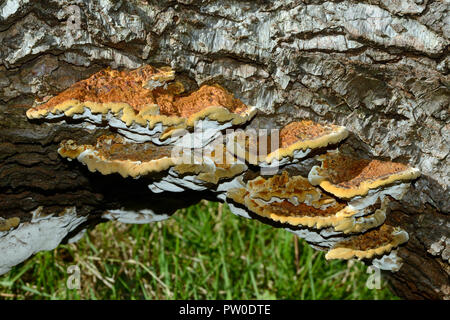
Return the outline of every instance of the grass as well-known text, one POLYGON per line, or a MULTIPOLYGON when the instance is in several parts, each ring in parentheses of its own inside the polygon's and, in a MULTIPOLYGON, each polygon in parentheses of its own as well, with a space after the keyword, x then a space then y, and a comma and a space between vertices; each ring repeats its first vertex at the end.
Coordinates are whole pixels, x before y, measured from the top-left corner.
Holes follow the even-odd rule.
POLYGON ((112 222, 101 224, 89 231, 78 243, 58 246, 54 251, 41 252, 4 275, 0 277, 0 298, 5 299, 396 299, 382 280, 380 290, 366 288, 365 283, 370 275, 362 263, 351 261, 325 261, 324 253, 315 250, 289 232, 232 215, 227 206, 215 203, 202 202, 194 206, 179 211, 170 220, 147 225, 130 225, 112 222), (80 289, 67 289, 68 267, 78 265, 80 272, 80 289))

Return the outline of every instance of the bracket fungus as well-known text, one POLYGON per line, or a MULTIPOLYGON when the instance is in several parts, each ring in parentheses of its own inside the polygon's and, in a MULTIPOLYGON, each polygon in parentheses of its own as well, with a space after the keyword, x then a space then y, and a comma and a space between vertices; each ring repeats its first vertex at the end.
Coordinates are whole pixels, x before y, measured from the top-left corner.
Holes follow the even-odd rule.
POLYGON ((317 159, 321 161, 323 165, 313 167, 309 175, 309 181, 314 185, 318 185, 326 191, 340 198, 351 198, 355 196, 362 196, 367 194, 369 190, 391 184, 398 181, 412 180, 418 177, 420 173, 419 169, 412 168, 400 163, 375 160, 357 159, 343 155, 337 151, 333 151, 317 157, 317 159))
MULTIPOLYGON (((314 186, 305 178, 299 175, 291 175, 284 171, 280 174, 266 179, 260 176, 241 184, 240 187, 230 189, 227 193, 228 200, 238 205, 230 206, 231 210, 237 210, 236 214, 243 215, 241 210, 247 211, 249 216, 256 215, 283 225, 290 231, 302 237, 316 248, 329 251, 326 256, 327 259, 349 259, 354 258, 363 259, 388 254, 392 250, 408 240, 408 236, 405 230, 395 230, 384 224, 386 217, 390 197, 400 199, 409 187, 405 182, 394 186, 372 190, 365 196, 356 196, 352 199, 345 200, 328 193, 320 188, 314 186)), ((398 265, 392 267, 398 269, 398 265)))
POLYGON ((69 159, 76 159, 80 162, 86 165, 91 172, 97 171, 104 175, 115 173, 119 173, 124 178, 130 176, 134 178, 156 172, 160 172, 165 170, 177 163, 177 159, 171 156, 171 152, 172 148, 167 146, 158 146, 150 142, 142 143, 132 143, 124 141, 123 137, 110 135, 112 136, 100 136, 97 140, 96 145, 78 145, 72 140, 63 141, 58 151, 60 155, 69 159))
POLYGON ((408 241, 409 237, 407 232, 399 228, 395 228, 384 223, 381 227, 336 243, 326 254, 326 259, 350 259, 355 257, 359 259, 369 259, 375 256, 380 256, 391 251, 391 250, 408 241))
MULTIPOLYGON (((102 127, 106 121, 109 127, 114 128, 126 137, 137 142, 144 142, 151 141, 157 144, 170 144, 178 139, 180 130, 191 130, 197 125, 207 128, 208 137, 202 144, 209 142, 218 131, 247 122, 256 114, 256 108, 247 106, 219 85, 204 85, 198 90, 187 95, 183 95, 185 88, 180 82, 174 80, 174 71, 167 67, 159 69, 146 65, 135 70, 129 71, 120 71, 107 69, 97 72, 87 79, 79 81, 58 95, 29 109, 26 114, 29 119, 66 119, 81 120, 85 123, 102 127)), ((202 130, 202 136, 206 136, 206 130, 202 130)))
POLYGON ((211 144, 202 149, 198 156, 194 150, 191 154, 183 151, 182 159, 179 164, 169 169, 166 175, 162 175, 159 179, 155 179, 149 186, 150 190, 156 193, 167 191, 170 192, 180 192, 188 190, 200 191, 207 190, 220 193, 223 188, 220 187, 223 181, 227 181, 245 172, 248 168, 245 164, 238 161, 226 151, 225 145, 221 144, 211 144), (186 154, 193 157, 190 162, 186 157, 186 154))
POLYGON ((99 172, 104 175, 119 173, 123 178, 131 177, 136 178, 144 177, 152 179, 148 186, 153 193, 170 192, 180 192, 188 190, 199 191, 209 189, 214 190, 221 180, 233 178, 247 170, 247 165, 237 162, 225 149, 224 145, 217 145, 213 148, 209 146, 199 150, 187 148, 179 148, 175 146, 164 146, 156 145, 150 142, 140 143, 134 143, 125 139, 119 135, 103 135, 98 138, 95 145, 79 145, 73 140, 62 141, 57 153, 69 160, 75 159, 87 166, 90 172, 99 172))
POLYGON ((8 231, 18 226, 20 222, 20 218, 16 217, 13 217, 8 219, 0 218, 0 232, 4 231, 8 231))
POLYGON ((260 177, 248 181, 239 188, 233 188, 228 191, 227 197, 253 213, 280 223, 284 223, 296 227, 305 227, 317 229, 332 227, 337 231, 346 234, 365 231, 380 225, 385 221, 388 201, 385 193, 378 193, 365 200, 345 201, 333 197, 322 190, 310 184, 307 179, 299 175, 291 176, 284 170, 281 175, 276 175, 267 179, 260 177))
MULTIPOLYGON (((115 174, 136 179, 144 177, 145 194, 163 193, 157 196, 177 198, 174 192, 197 191, 209 191, 217 200, 226 202, 234 214, 283 227, 303 238, 315 248, 327 251, 326 259, 369 259, 386 270, 398 270, 402 263, 393 250, 408 240, 408 233, 385 223, 391 199, 400 200, 409 188, 409 181, 418 177, 420 172, 403 164, 376 160, 357 159, 340 153, 335 147, 349 135, 346 127, 330 124, 320 124, 309 120, 293 121, 280 130, 259 132, 251 130, 223 134, 225 129, 244 126, 256 113, 256 108, 249 107, 219 85, 204 85, 194 92, 186 93, 183 84, 175 80, 175 72, 169 68, 143 67, 130 71, 103 70, 77 83, 51 99, 28 110, 27 117, 31 119, 61 119, 72 125, 109 132, 99 137, 95 144, 79 144, 72 140, 62 141, 58 153, 65 158, 76 159, 87 166, 90 171, 97 171, 104 175, 115 174), (265 167, 275 169, 276 173, 262 174, 265 167), (322 162, 320 166, 303 165, 314 160, 322 162), (286 167, 297 169, 287 172, 286 167)), ((168 219, 175 209, 173 205, 167 206, 150 201, 142 207, 130 206, 105 210, 103 218, 130 223, 146 223, 168 219)), ((23 225, 15 220, 0 221, 0 232, 15 232, 23 225)), ((180 197, 181 206, 189 203, 180 197)), ((26 252, 35 251, 34 246, 26 252)))
POLYGON ((228 136, 227 144, 229 149, 233 151, 239 157, 251 164, 263 167, 276 167, 290 163, 295 163, 309 155, 312 150, 321 148, 338 143, 343 140, 348 136, 348 132, 345 127, 334 125, 321 124, 308 120, 290 122, 280 130, 273 130, 269 133, 265 130, 257 131, 253 129, 245 131, 238 131, 228 136))
POLYGON ((29 221, 22 222, 15 227, 3 232, 0 230, 0 274, 6 273, 14 266, 24 261, 37 252, 44 250, 51 250, 57 247, 59 243, 79 226, 88 219, 86 216, 77 215, 77 211, 75 206, 66 208, 57 214, 43 214, 43 208, 39 207, 30 213, 31 217, 29 221))
POLYGON ((303 226, 320 229, 326 227, 335 225, 340 221, 355 213, 348 209, 345 204, 337 201, 309 183, 307 179, 300 176, 289 177, 285 170, 281 175, 277 175, 266 180, 262 177, 251 180, 242 188, 235 188, 228 191, 227 196, 235 202, 244 206, 251 212, 274 221, 288 224, 292 226, 303 226))

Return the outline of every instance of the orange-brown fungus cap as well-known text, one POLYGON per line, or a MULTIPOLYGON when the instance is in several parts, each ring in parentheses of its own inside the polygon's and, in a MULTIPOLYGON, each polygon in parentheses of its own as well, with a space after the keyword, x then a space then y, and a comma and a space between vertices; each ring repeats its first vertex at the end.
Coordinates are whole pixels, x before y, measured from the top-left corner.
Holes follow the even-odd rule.
POLYGON ((125 160, 146 162, 163 158, 164 157, 171 157, 172 147, 168 146, 160 146, 149 142, 145 143, 125 143, 120 136, 102 136, 98 138, 95 148, 105 159, 114 160, 125 160))
POLYGON ((320 228, 337 225, 341 221, 349 217, 355 213, 348 208, 345 203, 338 202, 321 191, 321 190, 310 185, 307 179, 300 176, 289 177, 287 173, 283 172, 282 174, 266 179, 259 177, 248 182, 246 188, 230 189, 227 196, 236 202, 246 206, 251 211, 259 215, 281 223, 287 223, 294 226, 304 225, 303 226, 320 228))
POLYGON ((359 259, 370 258, 377 255, 381 255, 389 252, 408 240, 408 235, 405 230, 398 229, 384 223, 380 228, 363 233, 337 243, 326 255, 326 259, 350 259, 355 257, 359 259))
MULTIPOLYGON (((333 125, 324 125, 314 122, 310 120, 302 120, 304 121, 292 122, 287 125, 280 130, 280 143, 282 148, 285 148, 295 143, 301 142, 312 141, 317 141, 321 138, 326 136, 329 137, 333 134, 339 134, 339 141, 333 141, 332 143, 338 142, 348 135, 345 128, 339 126, 333 125)), ((313 148, 323 146, 324 143, 318 143, 318 145, 310 145, 306 147, 313 148)))
POLYGON ((234 98, 232 94, 220 86, 218 85, 204 85, 198 90, 184 97, 165 96, 163 95, 157 98, 157 104, 159 105, 161 114, 171 114, 175 112, 177 115, 186 118, 206 108, 213 106, 218 106, 226 108, 231 112, 239 114, 245 111, 248 107, 238 99, 234 98))
POLYGON ((270 163, 275 159, 280 160, 284 157, 293 157, 296 150, 305 150, 316 149, 340 142, 348 136, 348 132, 345 128, 341 126, 321 124, 308 120, 304 120, 291 123, 282 128, 278 133, 272 131, 262 134, 252 130, 245 133, 238 133, 234 139, 237 140, 238 146, 245 152, 246 160, 253 164, 257 164, 249 159, 257 159, 258 162, 265 162, 270 163))
MULTIPOLYGON (((158 69, 148 65, 142 67, 131 71, 121 71, 109 69, 102 70, 94 74, 87 79, 79 81, 45 103, 33 108, 37 110, 51 109, 67 101, 74 100, 81 102, 103 103, 126 103, 138 111, 145 106, 156 104, 156 99, 150 89, 145 89, 144 86, 149 80, 165 78, 172 81, 174 72, 167 68, 158 69)), ((164 94, 161 90, 160 94, 164 94)))
POLYGON ((18 226, 20 222, 20 218, 18 217, 11 217, 13 218, 4 219, 0 219, 0 232, 3 231, 8 231, 18 226))
POLYGON ((267 179, 262 177, 258 177, 252 180, 248 181, 247 186, 248 190, 254 198, 259 198, 268 202, 272 197, 287 198, 296 197, 298 201, 302 202, 308 199, 312 203, 319 206, 322 204, 314 202, 320 199, 328 201, 334 200, 334 199, 326 195, 319 189, 311 185, 307 179, 300 176, 296 176, 290 177, 286 171, 283 171, 280 175, 276 175, 267 179))
POLYGON ((309 177, 310 182, 315 185, 319 184, 324 190, 342 198, 349 198, 360 195, 365 195, 369 190, 401 180, 412 180, 420 175, 419 170, 409 167, 404 164, 377 160, 356 159, 343 155, 338 152, 328 152, 327 154, 319 156, 318 159, 322 161, 322 166, 313 168, 310 173, 309 177))
POLYGON ((158 69, 147 65, 132 71, 120 71, 108 69, 96 73, 87 79, 78 82, 46 102, 27 110, 27 118, 43 118, 56 115, 71 117, 77 114, 83 114, 88 108, 91 114, 106 114, 110 112, 128 126, 134 123, 152 128, 160 122, 170 127, 179 128, 192 127, 197 120, 207 118, 221 123, 230 122, 235 125, 248 121, 256 112, 256 108, 248 107, 219 85, 204 85, 198 90, 188 95, 180 96, 184 91, 184 86, 179 82, 167 82, 174 79, 174 72, 169 68, 158 69), (154 87, 154 82, 162 84, 154 87))
POLYGON ((90 171, 98 171, 104 174, 118 173, 125 177, 130 176, 135 177, 144 175, 153 172, 159 172, 167 169, 176 164, 176 159, 171 157, 172 148, 168 146, 158 146, 151 143, 125 143, 122 138, 115 136, 102 136, 98 138, 96 145, 77 145, 73 140, 64 141, 58 150, 59 154, 65 157, 73 159, 77 158, 81 162, 87 165, 90 171))
POLYGON ((203 152, 203 157, 198 164, 193 161, 190 163, 180 164, 174 167, 175 171, 182 175, 186 174, 190 175, 195 174, 199 180, 202 180, 216 185, 221 179, 231 178, 245 171, 248 167, 244 164, 239 162, 228 154, 224 145, 217 145, 210 154, 203 152))

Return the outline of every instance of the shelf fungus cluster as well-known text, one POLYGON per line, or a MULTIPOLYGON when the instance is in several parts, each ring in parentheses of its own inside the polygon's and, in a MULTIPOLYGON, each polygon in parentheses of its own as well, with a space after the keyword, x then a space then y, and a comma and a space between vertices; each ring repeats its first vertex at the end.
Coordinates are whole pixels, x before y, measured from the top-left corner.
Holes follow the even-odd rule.
MULTIPOLYGON (((256 112, 255 108, 246 105, 218 84, 204 85, 197 90, 188 93, 170 68, 143 67, 131 71, 103 70, 79 82, 52 98, 36 104, 27 111, 27 118, 79 127, 97 134, 82 140, 90 143, 68 140, 62 141, 58 151, 62 157, 85 164, 89 171, 104 175, 119 175, 125 179, 139 179, 150 199, 157 199, 162 196, 181 200, 180 193, 198 192, 208 198, 226 202, 234 214, 284 228, 298 235, 319 250, 326 250, 326 259, 367 259, 380 268, 397 271, 402 261, 396 256, 396 249, 408 240, 407 232, 386 223, 390 201, 401 199, 408 189, 411 181, 419 176, 419 171, 403 164, 384 161, 353 158, 338 151, 338 145, 349 136, 345 127, 308 120, 293 121, 278 130, 243 129, 256 112)), ((145 223, 167 219, 175 210, 171 201, 150 200, 144 207, 106 210, 103 218, 130 223, 145 223)), ((15 220, 0 221, 0 233, 13 232, 24 225, 15 220)))
MULTIPOLYGON (((403 230, 399 230, 384 223, 388 212, 390 199, 400 199, 408 189, 409 184, 398 180, 382 187, 375 187, 369 190, 350 197, 344 197, 338 196, 321 188, 314 180, 299 174, 293 174, 283 170, 281 173, 267 178, 260 176, 245 182, 241 179, 239 187, 228 189, 227 196, 236 206, 229 206, 232 210, 238 206, 239 210, 245 210, 251 216, 259 217, 268 222, 272 222, 281 226, 303 238, 317 249, 327 250, 326 259, 370 259, 388 255, 394 249, 408 240, 408 234, 403 230)), ((361 183, 348 188, 356 189, 369 179, 382 179, 378 176, 372 177, 360 181, 361 183)), ((393 175, 396 170, 391 170, 383 175, 383 180, 393 175)), ((384 162, 385 166, 394 165, 389 162, 384 162)), ((326 160, 322 155, 316 158, 326 160)), ((238 210, 236 214, 243 214, 238 210)), ((388 266, 391 271, 393 266, 388 266)))
MULTIPOLYGON (((94 74, 89 78, 78 82, 59 94, 45 101, 38 102, 25 113, 29 119, 38 122, 63 123, 67 126, 80 127, 92 133, 92 137, 79 141, 72 139, 62 141, 58 150, 59 155, 69 160, 76 160, 86 166, 89 171, 104 175, 112 175, 117 174, 124 178, 144 180, 149 194, 157 194, 167 192, 197 191, 212 190, 223 195, 225 191, 218 188, 221 183, 228 181, 246 171, 248 167, 245 163, 236 161, 235 157, 226 151, 222 133, 227 129, 243 125, 256 114, 256 108, 248 106, 218 84, 204 85, 191 92, 186 92, 183 84, 175 79, 175 72, 168 67, 158 68, 147 65, 135 70, 121 71, 106 69, 94 74), (97 132, 105 133, 98 137, 97 132)), ((124 208, 108 210, 102 217, 109 219, 126 222, 144 223, 166 219, 175 211, 171 206, 174 202, 165 202, 166 208, 150 201, 146 208, 124 208)))
POLYGON ((277 167, 288 164, 295 163, 305 158, 310 154, 312 150, 326 147, 338 143, 343 140, 348 136, 348 132, 344 127, 335 125, 319 124, 309 120, 302 121, 294 121, 279 130, 258 130, 253 129, 244 131, 240 130, 228 135, 227 138, 227 145, 228 149, 233 151, 238 157, 253 165, 261 167, 277 167))
POLYGON ((195 136, 195 141, 201 147, 215 137, 221 130, 245 123, 255 115, 256 111, 255 107, 248 107, 219 85, 205 85, 190 94, 184 94, 185 89, 182 83, 174 80, 175 76, 174 71, 166 67, 160 69, 146 65, 135 70, 129 71, 121 71, 106 69, 94 74, 89 78, 76 83, 58 95, 53 97, 46 101, 38 103, 26 112, 28 119, 41 119, 45 120, 58 119, 75 122, 80 121, 88 125, 99 127, 110 127, 127 138, 136 142, 152 142, 159 145, 164 144, 171 144, 189 132, 202 131, 201 136, 195 136), (198 125, 201 129, 195 130, 198 125))

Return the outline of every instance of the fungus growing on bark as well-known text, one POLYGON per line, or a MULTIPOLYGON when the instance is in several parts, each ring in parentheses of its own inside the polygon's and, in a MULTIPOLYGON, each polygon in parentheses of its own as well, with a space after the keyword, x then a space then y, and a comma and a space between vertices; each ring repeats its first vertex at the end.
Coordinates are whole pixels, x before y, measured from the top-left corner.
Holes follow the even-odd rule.
MULTIPOLYGON (((341 231, 345 234, 352 233, 359 233, 379 226, 383 224, 386 218, 386 214, 388 207, 389 202, 388 198, 384 198, 379 209, 372 209, 371 207, 365 208, 370 212, 376 210, 372 213, 367 215, 359 215, 347 216, 346 219, 340 221, 336 224, 334 229, 337 231, 341 231)), ((355 209, 350 204, 349 208, 355 209)))
POLYGON ((388 206, 390 197, 399 201, 408 190, 410 185, 409 183, 398 183, 369 190, 367 194, 363 196, 356 196, 348 200, 347 201, 349 210, 359 212, 336 225, 335 230, 345 233, 349 233, 362 232, 380 225, 384 222, 389 208, 388 206))
POLYGON ((57 247, 61 242, 65 238, 79 226, 87 220, 87 216, 78 215, 75 206, 66 208, 62 211, 54 214, 42 214, 43 207, 39 207, 30 213, 31 217, 31 221, 22 222, 2 235, 0 243, 0 274, 6 273, 14 266, 24 261, 37 252, 45 250, 51 250, 57 247))
POLYGON ((267 179, 261 177, 248 181, 244 188, 235 188, 228 191, 227 196, 235 202, 244 206, 250 211, 256 214, 280 223, 286 223, 293 226, 302 226, 313 227, 319 229, 337 225, 357 213, 357 211, 352 210, 344 203, 339 202, 335 199, 327 195, 318 188, 311 185, 306 178, 299 176, 290 177, 285 170, 281 175, 277 175, 267 179))
POLYGON ((308 177, 312 185, 318 185, 326 191, 340 198, 349 198, 366 195, 372 189, 385 186, 399 181, 412 180, 418 177, 420 173, 419 169, 412 168, 400 163, 375 160, 357 159, 343 155, 337 151, 324 154, 317 157, 318 160, 322 161, 322 165, 313 167, 308 177))
MULTIPOLYGON (((419 176, 419 171, 402 164, 376 160, 355 159, 332 150, 315 158, 323 163, 310 169, 310 164, 298 162, 312 155, 340 142, 349 135, 345 127, 329 124, 321 124, 308 120, 296 121, 270 133, 255 130, 239 131, 219 138, 222 131, 233 126, 242 125, 255 115, 257 109, 247 106, 219 85, 203 85, 196 91, 186 94, 183 84, 174 80, 175 76, 171 69, 144 66, 132 71, 103 70, 76 84, 46 102, 28 110, 26 115, 31 118, 78 120, 103 129, 107 126, 115 134, 100 136, 94 145, 78 144, 72 140, 63 141, 57 152, 64 157, 81 161, 91 172, 98 171, 104 175, 118 173, 125 178, 146 176, 145 185, 154 193, 210 190, 219 199, 228 203, 233 213, 248 218, 259 215, 265 223, 282 223, 287 230, 296 234, 319 250, 329 250, 326 259, 370 258, 389 254, 389 258, 383 257, 374 262, 389 268, 398 268, 400 259, 389 252, 408 240, 408 233, 385 224, 390 198, 401 199, 410 184, 405 182, 419 176), (290 168, 278 175, 258 176, 246 163, 272 169, 289 164, 290 168)), ((105 211, 102 218, 131 223, 147 223, 167 219, 177 208, 175 201, 185 205, 189 199, 180 198, 167 205, 163 195, 151 195, 153 200, 140 206, 133 203, 105 211)), ((13 232, 20 221, 12 219, 0 221, 0 231, 13 232)))
POLYGON ((238 99, 234 98, 232 94, 219 85, 216 84, 212 85, 204 85, 194 92, 187 96, 171 96, 167 95, 162 99, 157 102, 161 113, 170 115, 174 114, 185 119, 187 127, 193 127, 195 122, 206 118, 221 123, 231 122, 232 125, 239 125, 248 121, 256 112, 256 108, 247 106, 238 99))
POLYGON ((177 159, 171 156, 172 147, 168 146, 158 146, 150 142, 144 143, 132 143, 126 142, 119 136, 104 136, 98 137, 96 145, 78 145, 73 140, 69 140, 62 142, 58 152, 61 156, 71 159, 76 159, 87 166, 91 172, 97 171, 104 175, 115 173, 119 173, 124 178, 130 176, 134 178, 154 172, 160 172, 165 170, 177 163, 177 159))
POLYGON ((348 250, 340 250, 350 241, 357 241, 360 234, 370 234, 361 238, 361 243, 367 240, 367 245, 374 250, 363 253, 357 251, 351 253, 357 257, 369 257, 369 255, 380 255, 399 245, 408 239, 405 231, 394 233, 395 237, 387 244, 383 242, 386 237, 386 228, 383 224, 385 221, 390 197, 400 199, 409 187, 407 183, 372 190, 364 197, 360 196, 347 201, 336 198, 311 185, 307 179, 299 175, 289 175, 285 170, 281 174, 266 178, 259 176, 228 190, 227 196, 231 211, 238 215, 250 217, 252 213, 275 222, 289 225, 285 228, 303 238, 318 249, 334 248, 328 257, 334 257, 342 253, 344 258, 349 255, 348 250), (379 246, 371 247, 377 237, 384 244, 379 246))
POLYGON ((323 125, 307 119, 302 121, 292 122, 281 129, 279 132, 273 130, 269 135, 265 131, 261 134, 255 130, 241 131, 229 136, 228 141, 229 148, 235 151, 236 155, 255 165, 264 166, 277 166, 295 162, 306 157, 312 150, 335 144, 343 140, 348 136, 348 132, 345 127, 333 125, 323 125))
POLYGON ((18 217, 13 217, 6 219, 0 218, 0 232, 4 231, 8 231, 18 226, 20 222, 20 218, 18 217))
POLYGON ((280 148, 271 153, 267 157, 267 162, 271 162, 274 158, 279 160, 286 156, 292 157, 296 150, 300 150, 315 149, 338 143, 348 137, 348 132, 346 128, 341 126, 317 123, 310 120, 304 120, 297 122, 292 122, 281 129, 280 134, 280 148))
MULTIPOLYGON (((41 104, 35 106, 27 111, 27 117, 31 119, 43 118, 44 119, 66 118, 80 119, 88 123, 103 126, 105 121, 109 125, 128 138, 140 142, 152 141, 159 144, 173 143, 172 136, 177 141, 180 129, 191 129, 198 124, 212 131, 216 132, 232 126, 244 123, 256 114, 256 108, 247 106, 219 85, 204 85, 198 90, 186 96, 181 95, 184 91, 183 85, 178 82, 171 82, 174 78, 174 72, 168 68, 159 69, 146 65, 133 71, 102 70, 89 78, 78 82, 56 96, 41 104)), ((209 133, 210 137, 215 134, 209 133)))
POLYGON ((174 167, 174 171, 175 171, 180 175, 195 174, 199 180, 205 181, 206 183, 217 184, 220 180, 234 177, 244 172, 247 168, 246 164, 237 163, 233 163, 210 161, 211 158, 205 158, 204 163, 202 164, 181 164, 174 167))
POLYGON ((387 270, 391 271, 396 272, 400 269, 403 264, 403 260, 398 255, 398 249, 394 249, 387 254, 385 254, 378 258, 378 257, 373 258, 371 262, 373 266, 379 269, 383 270, 387 270))
POLYGON ((326 259, 350 259, 354 258, 363 259, 369 259, 375 256, 380 256, 390 252, 391 250, 408 241, 409 237, 407 232, 401 229, 393 227, 384 223, 380 228, 368 231, 368 232, 354 236, 350 238, 337 243, 332 249, 327 252, 326 259))
POLYGON ((210 145, 201 150, 201 155, 195 155, 195 152, 192 153, 192 159, 180 159, 180 163, 170 169, 167 174, 154 181, 149 187, 152 191, 157 193, 165 191, 175 192, 179 192, 187 190, 192 190, 199 191, 209 189, 213 191, 217 191, 217 187, 223 180, 227 180, 233 178, 247 170, 247 166, 243 163, 239 163, 236 159, 227 153, 223 144, 220 144, 213 147, 210 145))
MULTIPOLYGON (((141 112, 143 109, 147 111, 156 104, 158 97, 153 94, 154 85, 148 88, 148 82, 156 82, 162 85, 166 82, 174 79, 174 73, 170 68, 158 69, 148 65, 135 70, 129 71, 122 71, 107 69, 99 71, 87 79, 77 82, 70 87, 51 99, 28 110, 26 114, 29 119, 42 118, 52 118, 56 116, 72 116, 76 114, 82 114, 85 108, 90 109, 92 113, 106 113, 109 111, 116 113, 123 112, 123 119, 126 124, 137 119, 133 111, 141 112)), ((162 93, 172 93, 171 90, 162 90, 162 93)))
POLYGON ((376 194, 367 199, 357 199, 353 202, 338 201, 321 190, 311 185, 307 179, 300 176, 290 176, 284 170, 281 175, 277 175, 267 179, 258 177, 239 188, 230 189, 227 196, 235 202, 245 206, 249 210, 254 213, 277 222, 289 224, 293 226, 305 226, 319 229, 331 226, 337 231, 348 233, 361 232, 381 225, 385 221, 388 200, 385 196, 389 192, 376 194), (375 205, 382 200, 381 205, 375 205))

